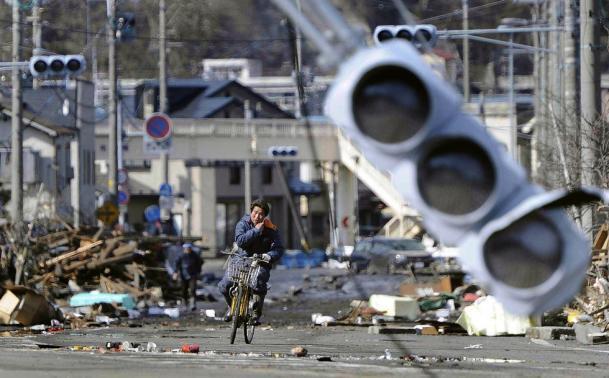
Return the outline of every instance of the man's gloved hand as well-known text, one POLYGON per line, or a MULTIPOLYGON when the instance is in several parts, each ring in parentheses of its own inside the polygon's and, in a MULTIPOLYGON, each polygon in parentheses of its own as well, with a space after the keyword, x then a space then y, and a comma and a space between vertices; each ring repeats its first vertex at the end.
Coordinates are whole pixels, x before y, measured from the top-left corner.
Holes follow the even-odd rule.
POLYGON ((266 254, 262 254, 261 259, 265 261, 263 262, 270 263, 271 259, 271 256, 269 254, 265 253, 266 254))

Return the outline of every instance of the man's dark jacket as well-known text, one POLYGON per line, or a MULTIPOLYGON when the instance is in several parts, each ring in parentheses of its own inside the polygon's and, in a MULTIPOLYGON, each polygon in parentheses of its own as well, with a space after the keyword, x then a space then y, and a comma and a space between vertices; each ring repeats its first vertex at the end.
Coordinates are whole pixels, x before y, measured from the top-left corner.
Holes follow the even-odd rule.
POLYGON ((235 241, 239 249, 236 253, 242 256, 251 256, 254 254, 260 254, 268 253, 271 257, 271 263, 277 262, 283 254, 284 250, 278 231, 270 228, 264 227, 257 229, 254 225, 249 214, 247 214, 236 224, 235 235, 235 241))

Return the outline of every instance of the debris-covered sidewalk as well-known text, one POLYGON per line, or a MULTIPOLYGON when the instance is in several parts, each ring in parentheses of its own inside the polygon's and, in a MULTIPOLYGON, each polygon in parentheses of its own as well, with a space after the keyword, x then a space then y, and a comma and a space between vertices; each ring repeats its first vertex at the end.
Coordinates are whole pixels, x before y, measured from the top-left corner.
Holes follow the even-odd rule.
POLYGON ((175 297, 170 291, 179 291, 170 280, 165 267, 167 246, 183 242, 186 238, 170 237, 144 237, 140 235, 123 235, 104 228, 86 228, 76 229, 61 221, 29 224, 24 239, 19 239, 10 225, 5 225, 0 231, 0 262, 3 274, 0 290, 0 324, 28 326, 45 326, 56 329, 65 327, 73 329, 117 323, 149 314, 177 317, 180 310, 174 305, 169 308, 167 300, 175 297))

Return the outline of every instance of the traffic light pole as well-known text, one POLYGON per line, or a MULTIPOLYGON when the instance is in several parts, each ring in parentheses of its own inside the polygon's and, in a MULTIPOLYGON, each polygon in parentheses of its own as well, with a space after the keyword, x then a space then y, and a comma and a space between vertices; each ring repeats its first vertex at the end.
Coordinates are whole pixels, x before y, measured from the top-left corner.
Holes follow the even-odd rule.
POLYGON ((115 28, 116 6, 116 0, 108 0, 108 37, 109 55, 108 59, 109 85, 109 153, 108 159, 109 163, 108 178, 108 189, 113 201, 117 204, 118 184, 117 180, 118 170, 117 115, 117 102, 116 53, 116 32, 115 28))
POLYGON ((13 0, 12 13, 12 61, 13 63, 11 76, 12 80, 11 145, 11 211, 12 221, 14 225, 19 225, 23 220, 23 163, 22 159, 23 141, 22 118, 23 107, 22 106, 22 96, 21 73, 18 65, 20 58, 21 32, 21 14, 19 2, 13 0))

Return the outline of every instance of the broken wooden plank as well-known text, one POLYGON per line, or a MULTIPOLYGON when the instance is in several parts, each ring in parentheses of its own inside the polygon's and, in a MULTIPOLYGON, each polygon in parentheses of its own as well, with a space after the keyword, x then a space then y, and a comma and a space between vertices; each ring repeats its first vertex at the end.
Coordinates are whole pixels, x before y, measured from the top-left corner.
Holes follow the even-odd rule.
POLYGON ((127 244, 123 244, 119 246, 113 250, 113 254, 114 256, 118 256, 131 253, 135 251, 137 248, 137 244, 135 243, 131 243, 131 242, 127 244))
POLYGON ((62 261, 73 257, 90 250, 102 244, 104 242, 102 241, 98 241, 83 247, 81 247, 73 251, 65 253, 61 255, 51 259, 45 262, 45 266, 50 266, 62 261))
POLYGON ((597 233, 594 239, 593 246, 593 250, 598 251, 602 250, 605 243, 609 234, 609 225, 605 224, 603 224, 597 233))
POLYGON ((106 247, 103 249, 101 254, 100 254, 98 259, 101 261, 106 259, 109 255, 117 246, 121 240, 123 238, 114 238, 112 239, 106 240, 106 247))
POLYGON ((102 234, 104 230, 104 227, 99 227, 98 231, 94 234, 92 242, 93 241, 98 241, 102 234))
POLYGON ((90 262, 86 265, 87 269, 97 269, 109 265, 120 262, 128 261, 133 258, 133 254, 126 254, 122 255, 108 258, 102 261, 98 261, 90 262))

